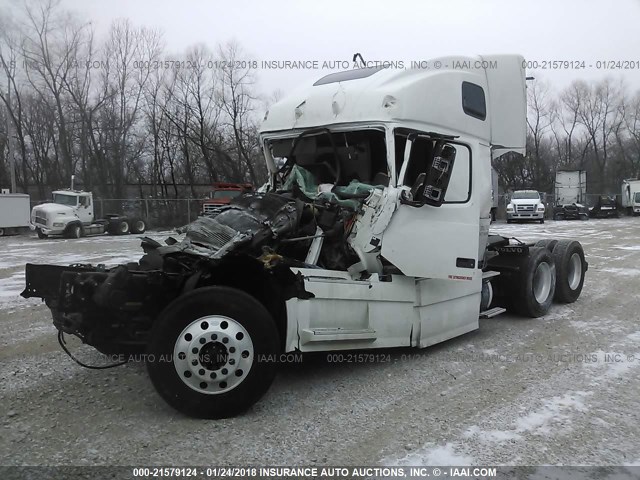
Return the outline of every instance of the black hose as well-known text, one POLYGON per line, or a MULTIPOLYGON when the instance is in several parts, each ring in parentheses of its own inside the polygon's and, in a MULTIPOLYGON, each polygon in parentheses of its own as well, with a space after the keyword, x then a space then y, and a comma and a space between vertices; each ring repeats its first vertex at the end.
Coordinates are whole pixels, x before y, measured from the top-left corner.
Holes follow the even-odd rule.
POLYGON ((100 370, 105 369, 121 366, 129 362, 127 360, 112 364, 99 366, 89 365, 86 364, 77 359, 67 348, 64 339, 63 332, 59 330, 58 333, 58 341, 60 345, 67 355, 75 362, 84 368, 100 370))

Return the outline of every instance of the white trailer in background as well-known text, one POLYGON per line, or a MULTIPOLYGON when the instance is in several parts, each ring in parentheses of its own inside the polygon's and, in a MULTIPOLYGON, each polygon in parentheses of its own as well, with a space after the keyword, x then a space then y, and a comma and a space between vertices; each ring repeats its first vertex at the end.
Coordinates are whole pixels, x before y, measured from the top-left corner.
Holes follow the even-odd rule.
POLYGON ((586 171, 582 170, 576 170, 574 171, 559 171, 556 173, 555 186, 555 198, 553 216, 555 220, 584 219, 589 219, 589 214, 588 209, 585 204, 586 194, 586 171))
POLYGON ((29 230, 30 197, 26 194, 0 194, 0 236, 18 234, 29 230))
POLYGON ((629 215, 640 215, 640 179, 626 179, 622 181, 621 194, 621 203, 623 207, 629 215))

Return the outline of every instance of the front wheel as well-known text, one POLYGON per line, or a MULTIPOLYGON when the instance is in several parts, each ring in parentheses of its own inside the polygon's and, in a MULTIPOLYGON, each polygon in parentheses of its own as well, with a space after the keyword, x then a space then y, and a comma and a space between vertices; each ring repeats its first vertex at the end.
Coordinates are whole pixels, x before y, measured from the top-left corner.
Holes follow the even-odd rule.
POLYGON ((48 235, 44 233, 43 232, 40 228, 37 228, 36 231, 37 235, 39 239, 44 239, 48 238, 48 235))
POLYGON ((264 306, 253 297, 242 291, 226 287, 215 286, 201 288, 186 294, 173 301, 160 315, 152 330, 147 350, 147 367, 152 383, 162 398, 174 408, 190 416, 214 419, 232 417, 248 409, 266 393, 275 375, 275 357, 279 351, 279 335, 273 319, 264 306))
POLYGON ((82 235, 82 227, 77 224, 73 224, 75 225, 70 225, 67 229, 65 237, 72 239, 77 239, 81 237, 82 235))

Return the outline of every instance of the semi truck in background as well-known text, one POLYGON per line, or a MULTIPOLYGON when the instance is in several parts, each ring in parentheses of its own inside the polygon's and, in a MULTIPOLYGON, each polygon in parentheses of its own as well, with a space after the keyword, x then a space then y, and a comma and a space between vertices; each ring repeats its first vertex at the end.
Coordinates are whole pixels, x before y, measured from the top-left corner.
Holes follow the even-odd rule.
POLYGON ((29 224, 30 198, 28 194, 10 193, 4 192, 0 194, 0 236, 13 235, 29 231, 29 224))
POLYGON ((94 213, 94 203, 92 193, 79 190, 67 189, 52 192, 52 201, 33 207, 30 220, 31 228, 37 232, 39 238, 46 238, 50 236, 62 235, 68 238, 79 238, 83 236, 104 234, 121 235, 131 233, 137 234, 144 233, 146 229, 146 222, 141 218, 137 218, 116 214, 108 214, 105 219, 96 219, 94 213))
POLYGON ((573 171, 557 171, 555 181, 555 198, 553 210, 553 216, 554 220, 569 220, 574 219, 589 220, 589 208, 585 205, 586 197, 586 171, 582 170, 575 170, 573 171))
POLYGON ((626 179, 622 181, 621 192, 621 205, 628 215, 640 215, 640 179, 626 179))
POLYGON ((213 212, 218 207, 222 205, 227 205, 235 198, 243 194, 244 193, 253 191, 253 186, 249 183, 238 183, 217 182, 213 183, 213 190, 210 192, 209 197, 202 202, 202 214, 207 214, 213 212))

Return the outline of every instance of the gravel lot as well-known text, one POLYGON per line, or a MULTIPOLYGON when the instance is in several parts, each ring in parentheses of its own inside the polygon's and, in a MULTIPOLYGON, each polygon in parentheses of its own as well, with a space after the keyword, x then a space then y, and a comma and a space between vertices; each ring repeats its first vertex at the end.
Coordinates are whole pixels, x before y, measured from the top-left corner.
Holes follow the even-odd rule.
MULTIPOLYGON (((115 263, 138 259, 141 253, 137 237, 100 237, 75 240, 39 240, 33 237, 0 238, 0 425, 0 451, 5 465, 110 465, 331 464, 335 465, 416 464, 523 464, 640 465, 640 340, 640 218, 615 219, 523 225, 496 224, 493 231, 527 240, 549 237, 579 239, 583 243, 590 266, 581 299, 572 305, 555 305, 544 319, 526 319, 505 315, 482 321, 480 330, 425 350, 395 349, 389 352, 388 361, 374 364, 330 363, 323 354, 306 357, 303 363, 284 367, 267 395, 243 417, 218 421, 193 420, 176 413, 158 397, 140 363, 103 371, 86 370, 72 362, 58 347, 48 309, 36 299, 25 300, 18 296, 24 285, 24 265, 27 261, 54 263, 115 263)), ((91 351, 74 343, 73 349, 82 357, 92 359, 91 351)), ((161 240, 167 234, 151 234, 161 240)))

